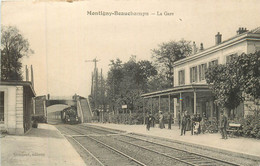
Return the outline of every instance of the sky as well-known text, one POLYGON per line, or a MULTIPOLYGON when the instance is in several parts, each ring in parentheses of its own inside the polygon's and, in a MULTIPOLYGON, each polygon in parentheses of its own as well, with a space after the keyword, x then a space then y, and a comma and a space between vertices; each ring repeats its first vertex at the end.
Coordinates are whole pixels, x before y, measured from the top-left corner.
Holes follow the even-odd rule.
POLYGON ((114 60, 118 58, 125 62, 129 59, 131 55, 135 55, 138 60, 151 60, 151 49, 158 48, 158 45, 164 42, 175 41, 183 39, 196 42, 198 47, 200 43, 204 43, 204 48, 212 47, 215 43, 215 36, 219 31, 222 35, 222 40, 225 40, 235 35, 239 27, 245 27, 250 30, 260 26, 260 1, 256 0, 166 0, 146 0, 142 1, 134 0, 101 0, 75 1, 72 3, 65 2, 66 0, 57 1, 53 0, 21 1, 17 0, 13 1, 4 0, 1 4, 1 26, 8 25, 16 26, 21 32, 25 38, 27 38, 34 53, 28 57, 22 59, 24 72, 25 65, 33 65, 35 91, 37 96, 49 94, 52 96, 71 96, 77 94, 86 97, 90 94, 91 84, 91 73, 94 67, 94 62, 84 62, 96 58, 100 61, 96 64, 100 72, 101 68, 105 76, 109 68, 110 60, 114 60), (89 15, 90 12, 100 12, 137 12, 148 13, 148 16, 122 16, 114 15, 110 16, 96 15, 89 15))

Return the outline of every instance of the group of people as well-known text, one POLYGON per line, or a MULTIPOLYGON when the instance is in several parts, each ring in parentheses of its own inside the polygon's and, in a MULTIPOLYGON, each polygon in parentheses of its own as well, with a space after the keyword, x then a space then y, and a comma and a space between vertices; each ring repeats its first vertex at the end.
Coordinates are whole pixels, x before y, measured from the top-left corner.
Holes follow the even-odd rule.
POLYGON ((181 126, 181 135, 185 135, 185 134, 189 127, 190 131, 191 129, 191 134, 200 134, 201 132, 204 133, 205 131, 205 124, 206 118, 205 113, 203 117, 200 116, 200 114, 196 114, 191 116, 189 115, 188 115, 187 111, 184 111, 184 113, 182 117, 179 121, 179 129, 181 126))
MULTIPOLYGON (((146 126, 147 130, 150 130, 150 127, 153 126, 154 126, 155 121, 155 117, 150 113, 149 112, 147 119, 147 124, 146 126)), ((162 112, 163 111, 159 111, 159 128, 161 129, 165 128, 164 120, 164 116, 162 112)), ((170 115, 169 121, 168 128, 171 129, 171 122, 172 122, 171 120, 172 116, 170 115)))
MULTIPOLYGON (((200 114, 195 114, 191 116, 186 112, 185 110, 182 116, 179 113, 179 127, 181 130, 181 136, 185 134, 187 130, 190 130, 192 135, 195 134, 205 133, 207 127, 205 122, 208 121, 204 113, 202 117, 201 118, 200 114)), ((222 139, 227 139, 227 124, 228 126, 227 118, 223 113, 222 111, 220 115, 220 120, 219 127, 222 137, 222 139)), ((147 117, 147 130, 150 130, 150 127, 155 125, 154 124, 155 119, 154 117, 150 112, 147 117)), ((164 117, 162 112, 160 110, 159 113, 159 128, 163 129, 164 127, 165 129, 164 121, 164 117)), ((170 130, 171 128, 171 120, 172 116, 168 116, 170 117, 169 121, 169 125, 168 126, 170 130)))
MULTIPOLYGON (((179 129, 181 126, 181 137, 183 134, 184 136, 188 126, 192 127, 191 128, 191 134, 198 134, 202 133, 204 134, 206 130, 206 123, 205 123, 207 119, 204 113, 202 118, 200 115, 201 114, 196 114, 191 117, 188 115, 187 111, 184 111, 184 113, 179 122, 179 129)), ((227 129, 228 123, 227 118, 222 111, 220 114, 220 119, 219 128, 221 133, 222 139, 227 139, 227 129)))

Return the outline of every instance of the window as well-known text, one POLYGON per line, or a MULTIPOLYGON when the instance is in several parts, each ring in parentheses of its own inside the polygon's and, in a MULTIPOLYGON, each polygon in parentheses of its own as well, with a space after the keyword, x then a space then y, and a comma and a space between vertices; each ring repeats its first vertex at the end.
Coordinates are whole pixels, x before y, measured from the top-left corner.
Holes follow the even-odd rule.
POLYGON ((179 83, 179 85, 184 85, 185 83, 185 71, 184 70, 180 70, 178 73, 179 83))
POLYGON ((191 83, 196 82, 197 82, 197 66, 190 68, 190 81, 191 83))
POLYGON ((3 123, 4 121, 4 92, 0 92, 0 123, 3 123))
POLYGON ((209 67, 216 65, 218 65, 218 60, 214 60, 210 62, 209 63, 209 67))
POLYGON ((229 63, 235 59, 238 55, 237 53, 229 55, 226 57, 226 63, 229 63))
POLYGON ((199 81, 205 80, 205 73, 207 68, 207 64, 206 63, 204 64, 199 65, 199 81))

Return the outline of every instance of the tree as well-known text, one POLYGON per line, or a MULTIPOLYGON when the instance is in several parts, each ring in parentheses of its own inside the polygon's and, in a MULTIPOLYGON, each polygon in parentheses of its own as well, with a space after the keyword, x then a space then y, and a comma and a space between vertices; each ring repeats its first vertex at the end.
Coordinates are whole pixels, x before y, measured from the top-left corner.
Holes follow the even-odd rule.
POLYGON ((139 110, 138 109, 142 102, 141 97, 140 97, 143 92, 147 92, 147 83, 149 78, 157 74, 157 72, 155 68, 152 64, 151 62, 145 60, 137 62, 136 61, 135 56, 132 56, 129 61, 124 64, 123 66, 123 70, 124 76, 122 81, 120 85, 121 93, 121 95, 125 102, 129 107, 131 111, 135 110, 139 110))
POLYGON ((236 61, 234 61, 233 67, 237 69, 237 73, 239 74, 239 83, 241 86, 241 87, 245 93, 250 95, 251 96, 255 99, 259 99, 260 97, 260 51, 257 51, 257 52, 249 54, 246 54, 244 53, 237 58, 236 61))
POLYGON ((191 46, 190 41, 182 40, 181 40, 177 42, 175 41, 171 41, 167 43, 163 43, 159 45, 159 48, 155 49, 152 50, 152 58, 154 58, 157 65, 160 69, 160 70, 166 77, 167 82, 168 80, 168 84, 167 88, 172 87, 173 85, 173 63, 191 54, 191 46))
POLYGON ((151 77, 148 82, 147 85, 148 92, 156 91, 166 89, 169 87, 169 81, 167 81, 165 76, 163 75, 161 74, 163 73, 158 73, 158 74, 151 77))
POLYGON ((30 48, 30 46, 28 40, 24 38, 17 28, 12 26, 2 26, 1 34, 1 80, 23 80, 21 71, 22 65, 21 61, 22 57, 27 56, 33 52, 30 48))
POLYGON ((158 73, 158 72, 155 67, 151 62, 146 60, 143 60, 138 62, 138 81, 137 83, 143 87, 141 88, 147 92, 148 91, 149 91, 148 87, 148 83, 151 79, 151 78, 155 77, 158 73))
POLYGON ((209 68, 206 72, 206 79, 207 83, 211 85, 212 90, 215 97, 215 103, 223 107, 227 108, 229 111, 236 108, 241 102, 245 100, 244 95, 245 93, 251 96, 255 99, 259 99, 260 95, 260 51, 253 54, 246 54, 244 53, 239 56, 229 63, 225 65, 216 65, 209 68))
POLYGON ((116 102, 119 95, 120 97, 120 82, 122 81, 123 77, 122 65, 122 61, 120 59, 116 59, 116 61, 112 60, 111 59, 110 69, 108 72, 108 74, 106 82, 107 97, 110 104, 110 108, 114 111, 115 110, 116 102))
POLYGON ((211 87, 213 93, 215 97, 215 103, 220 106, 223 107, 227 108, 229 114, 231 109, 235 109, 240 103, 243 99, 239 84, 238 82, 238 78, 234 69, 231 64, 227 64, 229 65, 215 65, 211 67, 206 71, 206 75, 205 75, 207 83, 212 85, 211 87))
POLYGON ((131 111, 137 110, 140 106, 142 102, 140 95, 144 92, 147 92, 148 87, 147 84, 151 77, 157 74, 157 71, 150 61, 144 60, 136 62, 136 56, 131 56, 130 60, 123 64, 118 58, 116 61, 111 61, 111 67, 108 73, 107 83, 107 87, 108 99, 113 107, 110 108, 121 108, 121 106, 126 104, 131 111))

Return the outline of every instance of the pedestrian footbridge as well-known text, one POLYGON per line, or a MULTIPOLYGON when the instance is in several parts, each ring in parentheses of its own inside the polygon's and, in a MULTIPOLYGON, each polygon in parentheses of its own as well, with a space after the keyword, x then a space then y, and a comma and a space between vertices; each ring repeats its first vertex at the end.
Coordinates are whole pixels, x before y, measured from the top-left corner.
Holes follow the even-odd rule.
POLYGON ((46 107, 47 107, 58 104, 62 104, 71 106, 75 106, 76 108, 77 104, 77 100, 46 100, 46 107))
POLYGON ((43 116, 48 119, 46 120, 49 121, 61 121, 61 116, 60 112, 64 109, 68 107, 75 107, 77 111, 77 115, 81 118, 82 123, 87 123, 91 122, 93 114, 89 103, 87 99, 83 97, 79 96, 73 96, 72 99, 46 99, 46 96, 40 96, 35 98, 34 107, 35 109, 34 114, 36 115, 43 116), (48 109, 54 106, 58 107, 55 109, 48 109))

